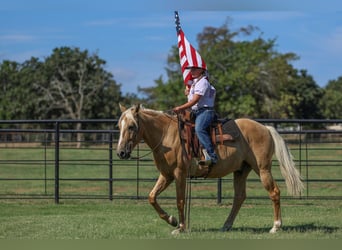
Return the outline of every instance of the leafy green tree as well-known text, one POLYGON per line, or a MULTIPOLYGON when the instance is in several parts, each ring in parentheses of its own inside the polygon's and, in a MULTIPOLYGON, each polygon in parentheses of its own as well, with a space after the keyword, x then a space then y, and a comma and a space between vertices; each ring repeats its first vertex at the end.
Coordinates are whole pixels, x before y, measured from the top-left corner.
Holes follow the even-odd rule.
POLYGON ((38 118, 37 113, 36 93, 33 86, 37 79, 42 63, 36 58, 33 57, 21 64, 17 63, 18 62, 4 61, 0 66, 0 80, 2 88, 1 97, 1 104, 0 115, 2 119, 34 119, 38 118))
MULTIPOLYGON (((108 116, 108 112, 113 113, 111 110, 119 109, 110 102, 105 105, 104 101, 109 101, 109 97, 115 99, 119 102, 121 97, 120 88, 112 78, 112 74, 104 70, 105 61, 99 58, 96 53, 90 55, 87 50, 82 51, 78 48, 61 47, 54 49, 52 55, 45 59, 41 81, 33 86, 38 90, 39 94, 38 100, 41 113, 45 113, 45 117, 57 118, 65 118, 78 120, 86 118, 101 118, 104 116, 108 116)), ((82 124, 77 122, 76 127, 77 130, 81 129, 82 124)), ((80 141, 81 133, 76 140, 80 141)))
POLYGON ((45 59, 44 65, 42 81, 34 85, 40 91, 39 100, 41 111, 45 113, 47 117, 54 117, 74 119, 80 119, 105 116, 101 110, 95 111, 94 106, 102 107, 103 103, 103 95, 109 90, 114 98, 120 99, 119 85, 112 79, 112 75, 103 69, 105 61, 99 58, 97 54, 89 55, 88 50, 82 51, 78 48, 61 47, 54 49, 53 54, 45 59))
POLYGON ((36 84, 40 82, 42 78, 43 72, 42 73, 43 67, 43 63, 37 58, 33 57, 21 64, 21 68, 19 74, 20 79, 20 83, 16 89, 17 89, 16 93, 16 97, 18 100, 17 104, 22 106, 21 111, 22 111, 20 115, 18 113, 17 117, 20 119, 44 119, 45 117, 41 115, 39 104, 36 100, 39 100, 36 84), (23 101, 26 105, 22 105, 23 101))
MULTIPOLYGON (((202 33, 198 35, 199 52, 205 60, 207 64, 210 76, 210 80, 217 90, 216 110, 223 116, 228 116, 234 118, 243 116, 263 118, 276 118, 279 113, 275 104, 279 100, 282 87, 285 86, 289 78, 289 74, 294 70, 290 62, 298 58, 295 54, 291 53, 281 54, 274 50, 275 44, 275 40, 265 40, 260 37, 251 40, 239 41, 238 36, 249 36, 258 30, 256 27, 250 26, 242 28, 236 31, 231 31, 226 23, 223 26, 218 28, 208 27, 204 29, 202 33)), ((148 97, 147 99, 156 106, 162 109, 167 109, 185 101, 179 61, 178 49, 175 45, 171 50, 167 61, 168 67, 166 68, 168 79, 165 83, 161 78, 156 81, 156 86, 143 90, 148 97)))
POLYGON ((282 88, 279 101, 278 106, 279 113, 281 118, 287 118, 310 119, 315 118, 317 119, 322 118, 321 112, 319 106, 319 101, 322 97, 323 93, 322 89, 317 85, 311 76, 306 73, 305 69, 300 71, 293 71, 292 76, 286 84, 282 88))
POLYGON ((37 58, 32 58, 20 64, 16 62, 4 61, 0 64, 0 84, 1 88, 0 99, 0 119, 48 119, 61 118, 72 119, 111 118, 116 117, 121 113, 117 103, 130 97, 122 97, 120 90, 120 85, 115 82, 111 73, 104 70, 105 61, 99 58, 96 53, 90 55, 87 50, 83 51, 77 48, 62 47, 54 49, 53 53, 42 62, 37 58))
POLYGON ((209 72, 213 77, 215 86, 218 90, 217 103, 217 109, 219 113, 233 117, 240 117, 242 116, 264 118, 276 118, 279 112, 275 108, 280 95, 280 91, 288 80, 289 73, 294 70, 290 62, 299 58, 293 53, 280 54, 274 48, 276 44, 276 40, 264 40, 260 35, 253 39, 244 40, 240 41, 239 36, 249 36, 255 33, 259 29, 253 26, 249 26, 241 28, 237 31, 230 31, 226 24, 219 28, 206 28, 203 33, 198 35, 199 46, 209 68, 209 72))
POLYGON ((327 85, 324 90, 324 94, 319 103, 320 107, 325 118, 330 119, 342 119, 342 76, 338 78, 339 79, 329 81, 327 85))
POLYGON ((14 114, 16 109, 15 104, 17 99, 14 99, 15 92, 14 88, 19 84, 18 76, 20 68, 20 66, 18 63, 9 61, 3 61, 0 67, 0 89, 1 87, 0 96, 0 119, 9 120, 7 119, 12 119, 16 116, 14 114))

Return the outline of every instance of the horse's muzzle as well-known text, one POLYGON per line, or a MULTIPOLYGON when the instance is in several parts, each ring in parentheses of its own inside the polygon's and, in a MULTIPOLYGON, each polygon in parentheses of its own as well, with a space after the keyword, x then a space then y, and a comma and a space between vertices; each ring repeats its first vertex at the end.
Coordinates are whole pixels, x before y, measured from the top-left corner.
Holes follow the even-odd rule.
POLYGON ((130 157, 130 152, 126 152, 122 150, 121 151, 117 151, 117 156, 121 159, 129 159, 130 157))
POLYGON ((133 146, 133 143, 131 142, 129 142, 124 144, 118 145, 117 150, 117 156, 121 159, 128 159, 130 158, 133 146))

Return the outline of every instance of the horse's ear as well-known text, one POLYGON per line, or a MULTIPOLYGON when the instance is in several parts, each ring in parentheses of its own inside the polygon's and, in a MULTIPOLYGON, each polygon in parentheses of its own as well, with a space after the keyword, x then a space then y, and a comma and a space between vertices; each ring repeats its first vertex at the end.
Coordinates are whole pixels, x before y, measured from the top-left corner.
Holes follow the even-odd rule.
POLYGON ((124 112, 126 109, 126 107, 120 103, 119 104, 121 112, 124 112))
POLYGON ((138 113, 141 107, 141 104, 137 104, 136 106, 135 104, 135 113, 138 113))

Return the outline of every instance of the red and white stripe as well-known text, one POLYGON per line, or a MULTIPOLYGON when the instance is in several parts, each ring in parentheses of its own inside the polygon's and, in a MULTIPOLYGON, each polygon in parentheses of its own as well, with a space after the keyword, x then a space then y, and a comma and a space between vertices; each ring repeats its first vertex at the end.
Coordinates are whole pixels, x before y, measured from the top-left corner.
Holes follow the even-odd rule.
POLYGON ((204 61, 200 55, 195 49, 189 42, 186 38, 183 31, 180 29, 178 33, 178 44, 180 61, 184 82, 187 86, 192 79, 189 69, 186 69, 186 67, 190 66, 203 68, 207 70, 207 67, 204 61))

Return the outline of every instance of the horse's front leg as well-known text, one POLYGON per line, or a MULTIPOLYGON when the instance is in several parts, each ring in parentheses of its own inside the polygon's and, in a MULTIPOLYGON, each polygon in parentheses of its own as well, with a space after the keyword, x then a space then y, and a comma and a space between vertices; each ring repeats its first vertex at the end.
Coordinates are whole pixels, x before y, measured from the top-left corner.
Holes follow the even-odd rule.
POLYGON ((173 180, 173 178, 167 178, 161 174, 160 174, 158 179, 154 187, 151 191, 149 195, 149 202, 154 208, 157 212, 159 216, 169 224, 175 227, 178 225, 177 219, 173 216, 169 216, 160 206, 157 201, 157 196, 167 188, 173 180))
POLYGON ((175 171, 176 189, 177 209, 178 209, 179 217, 179 225, 177 229, 172 232, 172 234, 177 234, 181 232, 184 232, 186 228, 184 211, 185 205, 185 200, 186 176, 186 171, 180 170, 182 169, 177 168, 175 171))

